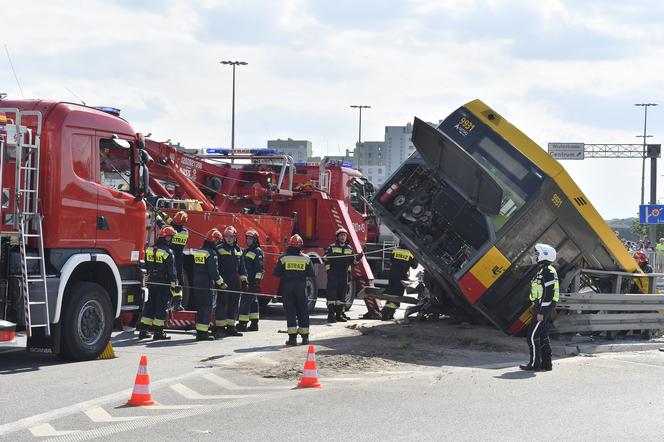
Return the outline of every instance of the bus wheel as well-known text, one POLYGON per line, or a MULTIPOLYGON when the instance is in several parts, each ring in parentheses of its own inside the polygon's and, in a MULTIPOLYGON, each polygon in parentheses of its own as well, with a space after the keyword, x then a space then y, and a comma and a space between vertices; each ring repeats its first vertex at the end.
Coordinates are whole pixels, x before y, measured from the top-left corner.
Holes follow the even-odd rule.
POLYGON ((113 320, 112 308, 109 296, 105 289, 98 284, 89 282, 76 282, 67 291, 60 323, 61 327, 61 351, 59 355, 65 359, 75 361, 92 360, 96 358, 102 353, 110 339, 113 320))
POLYGON ((318 290, 316 278, 312 277, 307 277, 306 282, 305 291, 307 296, 308 302, 308 309, 311 314, 313 312, 317 301, 318 294, 318 290))
POLYGON ((345 297, 345 311, 348 311, 352 307, 354 300, 356 296, 356 282, 351 276, 348 282, 347 289, 347 291, 345 297))

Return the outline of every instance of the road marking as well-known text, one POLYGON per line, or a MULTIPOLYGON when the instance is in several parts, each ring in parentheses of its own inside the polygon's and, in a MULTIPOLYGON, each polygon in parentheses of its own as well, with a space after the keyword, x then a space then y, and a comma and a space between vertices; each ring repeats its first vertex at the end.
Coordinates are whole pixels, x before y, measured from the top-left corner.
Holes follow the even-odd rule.
POLYGON ((205 400, 228 399, 239 399, 251 397, 255 395, 203 395, 191 389, 180 383, 170 385, 170 388, 177 392, 179 394, 187 399, 194 400, 205 400))
POLYGON ((62 436, 76 433, 80 432, 78 430, 58 431, 54 427, 47 423, 45 423, 29 428, 29 430, 33 436, 38 437, 51 437, 62 436))
POLYGON ((98 423, 121 422, 130 421, 143 418, 148 416, 138 416, 118 417, 114 417, 110 415, 107 411, 100 407, 96 407, 91 409, 84 412, 93 422, 98 423))
POLYGON ((183 405, 165 405, 159 404, 157 405, 141 407, 142 409, 147 410, 181 410, 201 407, 202 405, 197 404, 183 405))
POLYGON ((293 387, 289 386, 240 386, 227 379, 226 379, 214 374, 209 374, 204 376, 204 378, 211 382, 228 390, 234 391, 243 390, 274 390, 289 389, 293 387))

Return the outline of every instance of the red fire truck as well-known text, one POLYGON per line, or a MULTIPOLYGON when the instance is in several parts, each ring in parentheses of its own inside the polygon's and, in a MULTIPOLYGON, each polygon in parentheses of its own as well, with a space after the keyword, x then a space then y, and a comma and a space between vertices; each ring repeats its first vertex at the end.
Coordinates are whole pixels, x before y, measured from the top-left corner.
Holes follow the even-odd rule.
MULTIPOLYGON (((170 145, 145 140, 112 108, 93 108, 77 104, 38 100, 0 100, 0 187, 3 194, 0 209, 0 346, 15 343, 15 332, 25 330, 28 348, 34 351, 51 351, 69 360, 95 359, 109 342, 113 322, 136 320, 143 297, 141 262, 145 245, 153 238, 154 221, 150 219, 156 207, 171 213, 184 208, 190 213, 190 248, 202 244, 202 236, 210 227, 236 226, 241 239, 248 228, 259 230, 267 256, 265 266, 269 269, 293 232, 298 232, 305 238, 305 251, 317 259, 333 239, 336 228, 347 227, 355 249, 362 249, 370 231, 364 193, 368 185, 358 172, 339 164, 295 165, 289 157, 268 151, 216 152, 204 157, 185 154, 170 145), (239 164, 221 163, 220 158, 238 160, 239 164)), ((373 276, 365 258, 353 272, 349 301, 361 285, 371 284, 373 276)), ((325 271, 317 271, 317 279, 309 281, 309 295, 312 302, 325 285, 325 271)), ((268 276, 261 291, 277 295, 277 281, 268 276)), ((191 314, 172 317, 172 325, 186 328, 191 314)), ((378 308, 374 300, 369 307, 378 308)))

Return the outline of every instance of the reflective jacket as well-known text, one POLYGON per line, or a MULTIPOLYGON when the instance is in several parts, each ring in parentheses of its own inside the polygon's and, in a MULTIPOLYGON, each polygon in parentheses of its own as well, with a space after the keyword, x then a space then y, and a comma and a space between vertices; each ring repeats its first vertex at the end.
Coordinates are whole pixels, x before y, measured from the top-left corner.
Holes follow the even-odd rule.
POLYGON ((236 244, 232 245, 227 244, 226 241, 221 241, 215 248, 218 255, 220 274, 228 284, 232 284, 236 280, 239 275, 247 275, 241 249, 236 244))
POLYGON ((219 286, 223 284, 223 278, 220 276, 218 268, 218 259, 214 244, 206 241, 200 249, 193 251, 194 263, 193 269, 194 285, 202 287, 208 287, 212 288, 214 284, 219 286))
POLYGON ((243 250, 243 257, 249 283, 258 281, 258 282, 262 280, 264 275, 264 256, 262 250, 258 244, 253 244, 253 245, 243 250))
POLYGON ((273 274, 277 277, 282 278, 285 280, 306 281, 306 277, 315 277, 315 274, 311 260, 308 256, 300 252, 299 249, 292 248, 288 248, 286 252, 281 254, 275 266, 273 274))
POLYGON ((324 256, 325 256, 326 270, 333 273, 345 273, 350 271, 352 265, 356 265, 359 261, 354 254, 355 253, 352 247, 348 242, 342 245, 337 241, 329 246, 324 256))
POLYGON ((160 229, 166 225, 172 226, 176 231, 176 233, 173 237, 171 243, 171 248, 175 255, 176 259, 180 264, 183 252, 188 240, 189 236, 189 232, 187 228, 183 226, 177 225, 172 223, 172 219, 169 217, 165 221, 160 218, 157 218, 157 225, 160 229))
POLYGON ((145 261, 148 279, 149 281, 154 282, 170 283, 173 286, 178 284, 176 269, 175 270, 174 254, 171 248, 162 240, 158 240, 156 244, 145 249, 145 261))
POLYGON ((535 314, 544 314, 548 313, 559 299, 559 283, 556 270, 551 263, 549 263, 541 266, 531 283, 530 299, 535 305, 535 314))

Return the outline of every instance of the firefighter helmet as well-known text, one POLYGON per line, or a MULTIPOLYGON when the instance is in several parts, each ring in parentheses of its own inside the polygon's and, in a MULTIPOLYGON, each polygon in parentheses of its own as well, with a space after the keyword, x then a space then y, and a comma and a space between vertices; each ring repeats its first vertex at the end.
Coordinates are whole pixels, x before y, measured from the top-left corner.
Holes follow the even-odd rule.
POLYGON ((340 228, 336 231, 335 236, 337 236, 342 233, 344 233, 348 235, 348 231, 344 228, 342 228, 344 227, 340 228))
POLYGON ((165 226, 160 229, 158 237, 161 239, 161 238, 165 238, 167 237, 176 235, 176 231, 173 227, 169 226, 165 226))
POLYGON ((206 236, 206 241, 208 241, 213 243, 217 243, 221 241, 222 239, 222 235, 220 231, 216 228, 212 228, 214 229, 209 230, 206 236))
POLYGON ((557 254, 555 248, 547 244, 535 244, 535 250, 537 254, 537 262, 548 261, 552 263, 555 261, 557 254))
POLYGON ((303 244, 303 240, 301 236, 297 234, 295 234, 290 237, 288 244, 290 247, 301 248, 303 244))
POLYGON ((179 211, 174 215, 173 219, 173 223, 180 226, 184 225, 188 220, 188 214, 184 211, 179 211))
POLYGON ((257 231, 253 229, 250 229, 246 231, 245 235, 246 237, 250 237, 257 241, 259 240, 259 235, 257 231))
POLYGON ((229 226, 224 229, 223 235, 226 236, 226 235, 237 236, 237 231, 233 226, 229 226))
POLYGON ((638 251, 633 254, 633 258, 640 264, 647 263, 649 262, 649 260, 647 256, 644 252, 638 251))

